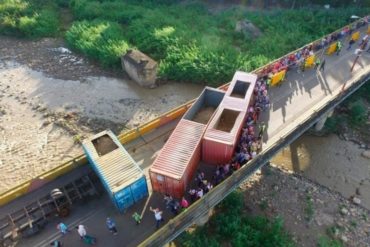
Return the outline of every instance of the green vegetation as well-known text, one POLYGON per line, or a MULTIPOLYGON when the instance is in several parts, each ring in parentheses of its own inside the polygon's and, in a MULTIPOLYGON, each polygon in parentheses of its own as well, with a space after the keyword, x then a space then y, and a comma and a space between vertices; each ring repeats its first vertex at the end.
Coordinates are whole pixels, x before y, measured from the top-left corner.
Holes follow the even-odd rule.
POLYGON ((208 246, 212 247, 221 246, 225 246, 224 244, 228 243, 227 246, 240 247, 256 246, 271 247, 285 246, 283 247, 295 246, 294 242, 288 234, 283 230, 283 222, 281 218, 270 220, 264 217, 252 217, 248 216, 243 212, 244 204, 242 192, 233 192, 216 208, 217 214, 216 213, 204 227, 198 227, 193 233, 183 233, 177 240, 180 246, 191 247, 198 247, 208 246))
MULTIPOLYGON (((213 14, 199 1, 184 2, 165 0, 47 0, 42 2, 35 0, 3 0, 0 4, 0 33, 4 34, 37 38, 56 35, 61 24, 59 20, 58 11, 69 8, 76 20, 66 33, 66 40, 71 47, 98 61, 105 66, 116 67, 120 65, 118 58, 130 47, 139 49, 160 62, 159 75, 162 80, 188 81, 216 86, 229 80, 237 69, 250 71, 303 45, 347 24, 351 15, 362 16, 369 13, 369 9, 348 7, 328 10, 309 8, 253 12, 240 8, 233 8, 213 14), (256 37, 247 32, 235 32, 236 22, 246 19, 254 23, 262 32, 262 36, 256 37)), ((332 1, 334 5, 341 6, 342 1, 332 1)), ((299 3, 294 7, 299 7, 309 2, 299 3)))
POLYGON ((346 126, 345 125, 357 128, 365 128, 366 130, 368 116, 369 112, 368 113, 367 107, 370 103, 370 80, 357 91, 346 100, 344 102, 342 105, 345 110, 339 113, 335 114, 331 117, 326 120, 325 127, 326 131, 336 133, 340 132, 342 126, 346 126))
POLYGON ((122 34, 123 32, 121 27, 117 23, 105 21, 95 20, 91 22, 83 21, 79 22, 75 22, 66 34, 66 40, 72 47, 79 50, 89 57, 100 61, 105 66, 114 66, 119 64, 121 54, 125 53, 129 46, 124 40, 122 34))
MULTIPOLYGON (((327 11, 307 9, 293 10, 283 10, 259 13, 242 10, 237 8, 218 13, 210 13, 205 6, 197 2, 167 5, 155 4, 151 1, 120 1, 116 0, 106 1, 73 0, 70 5, 77 19, 91 21, 97 19, 102 19, 122 25, 124 32, 124 40, 160 62, 159 75, 162 80, 172 80, 205 83, 216 86, 230 79, 235 70, 240 69, 249 71, 258 67, 325 34, 345 25, 348 21, 348 17, 354 13, 360 15, 368 13, 364 10, 347 8, 327 11), (235 26, 237 21, 247 19, 252 21, 264 33, 260 37, 254 38, 248 33, 235 33, 235 26)), ((73 47, 73 42, 69 42, 73 47)))
POLYGON ((341 242, 338 240, 328 238, 330 237, 325 236, 321 236, 319 239, 318 243, 318 247, 341 247, 343 246, 341 242))
POLYGON ((304 211, 305 215, 305 219, 308 221, 311 221, 313 219, 314 213, 315 212, 314 209, 313 201, 312 197, 310 193, 307 193, 306 198, 306 205, 304 211))
POLYGON ((58 13, 56 9, 56 5, 51 2, 53 1, 44 1, 37 3, 37 1, 13 0, 4 0, 0 2, 0 34, 29 37, 30 38, 34 38, 50 36, 54 36, 58 33, 59 27, 58 13))

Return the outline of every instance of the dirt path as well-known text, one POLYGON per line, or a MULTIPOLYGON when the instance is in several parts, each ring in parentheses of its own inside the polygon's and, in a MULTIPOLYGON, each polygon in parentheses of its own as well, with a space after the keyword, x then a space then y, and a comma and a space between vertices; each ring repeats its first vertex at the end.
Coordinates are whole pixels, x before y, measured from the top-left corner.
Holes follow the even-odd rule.
POLYGON ((0 38, 0 154, 0 181, 0 193, 60 164, 83 152, 79 145, 74 143, 74 139, 90 135, 108 128, 117 133, 123 130, 137 126, 197 96, 204 87, 201 86, 177 83, 169 83, 155 89, 143 89, 128 79, 121 73, 113 71, 105 71, 77 55, 62 47, 63 42, 56 39, 46 39, 39 41, 22 41, 6 38, 0 38))

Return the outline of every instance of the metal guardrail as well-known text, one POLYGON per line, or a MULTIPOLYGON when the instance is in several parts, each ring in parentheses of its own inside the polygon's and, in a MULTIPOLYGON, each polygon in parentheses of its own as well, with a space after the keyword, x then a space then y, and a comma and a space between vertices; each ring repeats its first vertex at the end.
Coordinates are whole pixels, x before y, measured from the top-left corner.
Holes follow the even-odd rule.
POLYGON ((331 99, 323 106, 310 115, 305 118, 294 128, 282 137, 270 147, 263 151, 254 159, 245 165, 239 170, 235 172, 229 177, 206 194, 202 199, 197 201, 193 204, 184 212, 172 219, 165 225, 140 244, 139 247, 155 247, 162 246, 175 238, 180 234, 195 221, 206 214, 209 210, 214 207, 246 179, 252 175, 257 170, 267 163, 275 155, 284 147, 290 144, 315 124, 320 119, 350 95, 363 85, 366 81, 370 80, 370 73, 362 76, 348 88, 331 99))
MULTIPOLYGON (((0 206, 4 205, 17 198, 29 192, 29 188, 34 180, 42 179, 50 181, 78 167, 87 163, 86 156, 82 154, 67 162, 44 173, 43 173, 36 177, 20 184, 0 194, 0 206)), ((171 110, 152 120, 134 129, 132 129, 118 136, 121 143, 124 144, 137 138, 169 122, 177 118, 182 116, 195 100, 194 99, 176 108, 171 110)), ((301 50, 310 45, 319 42, 324 37, 318 39, 295 50, 251 72, 252 73, 261 74, 261 72, 283 58, 300 50, 301 50)), ((358 22, 364 21, 366 17, 365 17, 345 26, 357 25, 358 22)), ((228 82, 218 88, 221 89, 226 90, 229 84, 228 82)), ((338 32, 344 28, 343 27, 323 37, 331 35, 338 32)))

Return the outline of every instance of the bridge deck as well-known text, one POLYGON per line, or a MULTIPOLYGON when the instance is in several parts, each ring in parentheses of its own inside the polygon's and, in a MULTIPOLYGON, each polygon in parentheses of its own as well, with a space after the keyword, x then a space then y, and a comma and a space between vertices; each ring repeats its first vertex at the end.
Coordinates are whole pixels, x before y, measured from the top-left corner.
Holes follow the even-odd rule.
MULTIPOLYGON (((302 73, 298 73, 294 70, 288 72, 285 82, 279 87, 270 88, 271 109, 260 116, 268 125, 268 130, 264 137, 265 147, 272 146, 282 136, 300 123, 300 119, 311 114, 315 109, 337 95, 341 90, 344 83, 370 73, 370 53, 363 54, 360 60, 364 67, 357 65, 351 74, 350 68, 355 58, 354 52, 355 46, 349 51, 345 51, 346 45, 340 56, 325 56, 326 62, 325 72, 318 72, 311 68, 302 73)), ((74 207, 72 215, 64 221, 68 224, 75 225, 81 222, 86 225, 89 233, 98 238, 98 246, 135 246, 155 231, 155 225, 154 218, 144 201, 124 215, 119 215, 112 205, 107 196, 103 196, 82 206, 78 205, 74 207), (119 232, 118 236, 112 236, 105 228, 105 219, 108 215, 114 217, 117 222, 119 232), (131 218, 132 212, 145 210, 142 225, 136 226, 131 218)), ((176 123, 172 122, 147 135, 125 146, 143 169, 147 172, 150 165, 176 123)), ((60 237, 53 226, 48 228, 35 237, 21 241, 19 246, 48 246, 51 240, 60 237)), ((23 204, 33 197, 47 192, 47 188, 42 188, 25 197, 21 197, 0 210, 1 215, 8 213, 11 209, 23 204)), ((85 246, 78 238, 77 234, 74 232, 62 238, 65 246, 85 246)), ((159 195, 152 195, 148 200, 147 205, 158 206, 164 210, 164 203, 159 195)), ((165 217, 167 221, 170 217, 167 211, 165 217)), ((57 218, 51 222, 56 225, 57 218)))

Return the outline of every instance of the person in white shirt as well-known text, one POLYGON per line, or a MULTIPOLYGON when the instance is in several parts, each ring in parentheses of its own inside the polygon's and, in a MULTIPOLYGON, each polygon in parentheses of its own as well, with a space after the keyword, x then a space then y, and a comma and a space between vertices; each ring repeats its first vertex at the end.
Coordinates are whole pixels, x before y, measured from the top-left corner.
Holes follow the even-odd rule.
POLYGON ((76 226, 77 231, 81 239, 83 239, 87 234, 86 229, 84 225, 80 225, 76 226))
POLYGON ((153 209, 151 206, 150 208, 150 212, 151 210, 154 214, 154 215, 156 222, 156 228, 159 228, 160 223, 164 221, 164 220, 162 216, 163 212, 158 209, 159 208, 153 209))

